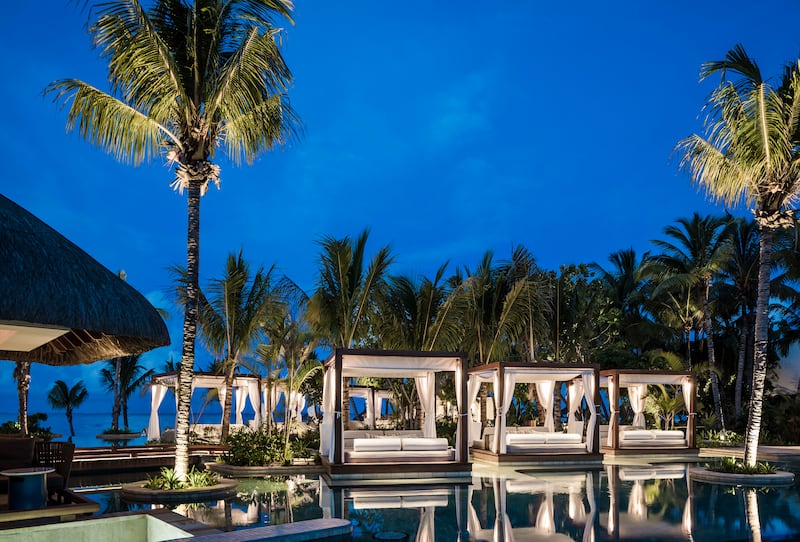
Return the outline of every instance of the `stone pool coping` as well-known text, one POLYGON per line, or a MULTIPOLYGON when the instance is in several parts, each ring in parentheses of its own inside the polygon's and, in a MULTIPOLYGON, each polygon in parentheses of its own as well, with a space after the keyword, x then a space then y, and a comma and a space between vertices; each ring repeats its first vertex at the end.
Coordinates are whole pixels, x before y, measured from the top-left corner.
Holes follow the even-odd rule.
POLYGON ((702 467, 694 467, 689 470, 689 474, 693 480, 721 484, 739 485, 751 487, 768 486, 781 486, 790 485, 794 482, 795 475, 790 472, 777 470, 774 474, 739 474, 715 472, 702 467))
POLYGON ((217 484, 203 488, 192 488, 169 490, 143 488, 147 481, 140 481, 121 485, 122 493, 125 499, 133 502, 157 504, 173 504, 197 502, 202 502, 212 500, 221 500, 236 494, 238 483, 235 479, 220 479, 217 484))

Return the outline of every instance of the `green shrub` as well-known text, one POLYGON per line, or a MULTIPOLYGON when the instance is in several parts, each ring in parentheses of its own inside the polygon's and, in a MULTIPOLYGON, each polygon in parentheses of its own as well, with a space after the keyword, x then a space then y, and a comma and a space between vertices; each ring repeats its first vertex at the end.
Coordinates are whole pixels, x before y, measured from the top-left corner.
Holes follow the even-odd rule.
POLYGON ((436 434, 438 437, 447 438, 449 446, 455 446, 455 442, 457 427, 457 423, 449 418, 441 418, 436 420, 436 434))
POLYGON ((749 466, 734 458, 726 457, 717 463, 705 465, 706 469, 715 472, 733 474, 748 474, 753 475, 774 474, 776 471, 775 467, 766 462, 757 462, 753 467, 749 466))
POLYGON ((314 429, 310 429, 301 434, 294 434, 290 435, 290 445, 292 456, 296 458, 314 458, 318 455, 318 451, 320 446, 320 434, 318 430, 314 429))
POLYGON ((193 467, 187 474, 187 483, 188 487, 209 487, 215 485, 218 479, 215 473, 205 470, 195 470, 193 467))
POLYGON ((260 466, 272 464, 283 464, 287 459, 284 455, 284 444, 283 435, 278 432, 271 433, 263 428, 255 431, 244 429, 230 433, 224 442, 229 449, 221 455, 221 462, 235 466, 260 466))
MULTIPOLYGON (((41 422, 46 421, 49 416, 45 413, 33 413, 28 416, 28 434, 33 437, 48 441, 52 440, 53 436, 50 427, 42 427, 41 422)), ((21 432, 21 426, 17 420, 8 420, 0 425, 0 434, 13 434, 21 432)))
POLYGON ((188 473, 186 482, 181 481, 173 468, 162 467, 159 474, 152 477, 148 476, 147 482, 142 486, 148 489, 159 490, 176 490, 188 488, 194 488, 209 487, 217 484, 217 475, 208 471, 198 471, 193 466, 188 473))

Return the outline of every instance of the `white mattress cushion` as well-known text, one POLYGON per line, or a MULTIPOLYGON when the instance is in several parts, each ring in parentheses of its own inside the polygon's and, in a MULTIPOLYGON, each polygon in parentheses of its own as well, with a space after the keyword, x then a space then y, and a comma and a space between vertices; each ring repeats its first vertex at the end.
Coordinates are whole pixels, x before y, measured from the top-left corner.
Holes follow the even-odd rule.
POLYGON ((448 442, 446 438, 420 438, 411 437, 407 438, 403 438, 401 448, 407 451, 429 451, 448 450, 448 442))
POLYGON ((661 440, 669 440, 676 439, 680 440, 684 439, 684 432, 681 430, 652 430, 650 431, 656 439, 661 440))
POLYGON ((546 433, 530 433, 522 434, 516 433, 506 434, 506 444, 546 444, 546 433))
POLYGON ((582 435, 574 433, 546 433, 546 441, 548 444, 553 443, 582 443, 582 435))
POLYGON ((362 452, 365 451, 401 451, 401 438, 356 438, 353 443, 353 450, 362 452))
POLYGON ((654 440, 655 437, 651 431, 647 430, 627 430, 620 434, 620 438, 627 441, 638 440, 654 440))

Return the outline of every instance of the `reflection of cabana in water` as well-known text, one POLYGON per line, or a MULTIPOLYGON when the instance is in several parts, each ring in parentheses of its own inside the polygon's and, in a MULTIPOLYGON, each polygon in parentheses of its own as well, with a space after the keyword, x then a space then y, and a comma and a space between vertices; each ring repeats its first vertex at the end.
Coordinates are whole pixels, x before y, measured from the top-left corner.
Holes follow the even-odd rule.
MULTIPOLYGON (((640 539, 655 540, 692 540, 692 499, 690 483, 685 465, 681 464, 669 465, 665 464, 656 466, 629 466, 607 465, 609 508, 608 514, 600 514, 599 526, 605 530, 610 540, 635 540, 640 539), (648 518, 648 510, 645 496, 647 481, 673 481, 684 480, 687 488, 687 496, 684 503, 680 523, 673 523, 653 517, 648 518), (620 486, 622 482, 631 484, 626 510, 621 510, 620 501, 620 486)), ((662 517, 670 517, 663 514, 661 509, 662 517)))
MULTIPOLYGON (((499 463, 542 462, 551 461, 579 463, 599 463, 602 459, 598 452, 599 445, 596 407, 598 384, 596 368, 589 365, 497 362, 469 369, 468 404, 473 405, 483 383, 493 383, 496 406, 496 413, 493 436, 487 449, 472 448, 472 452, 475 459, 499 463), (511 406, 515 384, 535 384, 539 400, 538 408, 544 410, 545 425, 541 427, 514 429, 507 427, 506 416, 511 406), (562 431, 560 422, 557 428, 553 415, 554 392, 563 384, 567 386, 569 416, 566 432, 562 431), (588 412, 589 416, 585 421, 576 417, 577 412, 588 412)), ((470 444, 481 438, 479 424, 471 424, 470 444)))
POLYGON ((601 444, 603 453, 611 455, 628 454, 667 454, 696 455, 698 451, 695 446, 695 379, 691 372, 673 371, 644 371, 615 369, 602 371, 600 375, 600 386, 608 390, 610 417, 607 435, 601 431, 601 444), (665 385, 680 386, 687 415, 687 423, 686 430, 676 429, 646 429, 644 412, 649 385, 665 385), (625 388, 628 394, 630 406, 634 413, 633 423, 629 426, 620 424, 621 388, 625 388))
POLYGON ((385 400, 389 405, 394 396, 391 391, 364 386, 350 386, 349 393, 351 400, 356 397, 365 401, 365 410, 362 422, 366 428, 373 428, 385 421, 383 405, 385 400))
POLYGON ((557 532, 558 528, 556 521, 554 496, 558 494, 568 494, 567 514, 571 525, 583 526, 583 534, 580 540, 590 542, 594 540, 594 527, 596 511, 593 482, 594 476, 591 471, 578 473, 543 475, 528 478, 510 479, 498 477, 492 479, 495 509, 494 529, 484 529, 481 525, 478 515, 472 504, 472 489, 469 490, 468 526, 472 539, 496 542, 513 542, 517 540, 533 540, 545 542, 573 541, 572 537, 564 533, 557 532), (509 494, 526 494, 542 496, 532 525, 520 525, 513 527, 507 503, 509 494), (583 498, 585 493, 586 503, 583 498))
MULTIPOLYGON (((470 539, 467 530, 467 490, 465 485, 445 485, 421 488, 376 487, 364 488, 331 488, 324 480, 320 480, 320 504, 324 518, 336 518, 352 520, 351 515, 357 515, 361 510, 419 509, 419 522, 413 541, 418 542, 434 542, 437 538, 435 520, 436 508, 447 509, 450 495, 454 495, 457 528, 458 534, 455 542, 462 541, 466 542, 470 539)), ((372 534, 377 539, 376 533, 372 534)))
MULTIPOLYGON (((234 379, 233 388, 235 411, 235 425, 243 425, 243 413, 245 405, 248 399, 255 413, 254 423, 257 427, 261 422, 260 378, 253 375, 237 375, 234 379)), ((161 435, 158 414, 158 410, 169 389, 176 391, 179 373, 172 372, 153 376, 150 387, 151 399, 151 409, 147 435, 149 440, 159 439, 161 435)), ((195 373, 192 382, 192 393, 197 388, 216 390, 220 404, 224 403, 227 391, 224 376, 210 373, 195 373)))
POLYGON ((436 480, 437 473, 449 477, 470 476, 471 466, 468 460, 464 402, 462 398, 466 396, 466 358, 461 354, 437 352, 415 352, 336 349, 325 365, 323 396, 323 420, 320 426, 320 452, 329 480, 363 479, 365 473, 377 478, 385 476, 394 477, 401 473, 407 478, 436 480), (342 391, 344 379, 370 377, 414 379, 424 415, 424 424, 421 435, 393 434, 389 431, 363 438, 346 438, 342 415, 343 395, 342 391), (457 402, 462 415, 458 417, 455 447, 449 447, 446 438, 437 438, 435 419, 435 376, 437 372, 452 372, 455 376, 457 402), (345 449, 345 443, 352 443, 352 449, 345 449))

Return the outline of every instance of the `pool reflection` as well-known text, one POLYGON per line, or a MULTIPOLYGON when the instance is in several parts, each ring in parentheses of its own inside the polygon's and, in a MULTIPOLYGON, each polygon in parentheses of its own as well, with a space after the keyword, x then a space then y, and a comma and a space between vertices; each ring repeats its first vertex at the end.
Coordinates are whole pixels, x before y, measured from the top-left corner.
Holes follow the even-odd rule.
MULTIPOLYGON (((179 507, 176 511, 205 524, 224 530, 273 525, 323 517, 347 518, 354 526, 353 540, 397 539, 422 542, 443 541, 486 541, 497 542, 531 540, 543 541, 646 540, 671 541, 782 540, 800 538, 800 500, 797 486, 759 490, 711 484, 692 479, 690 465, 611 465, 600 470, 558 473, 508 471, 506 476, 474 477, 471 485, 399 486, 366 486, 354 488, 331 488, 323 481, 301 477, 267 480, 240 480, 239 492, 234 499, 179 507)), ((123 503, 118 493, 105 492, 103 512, 144 507, 123 503)))

